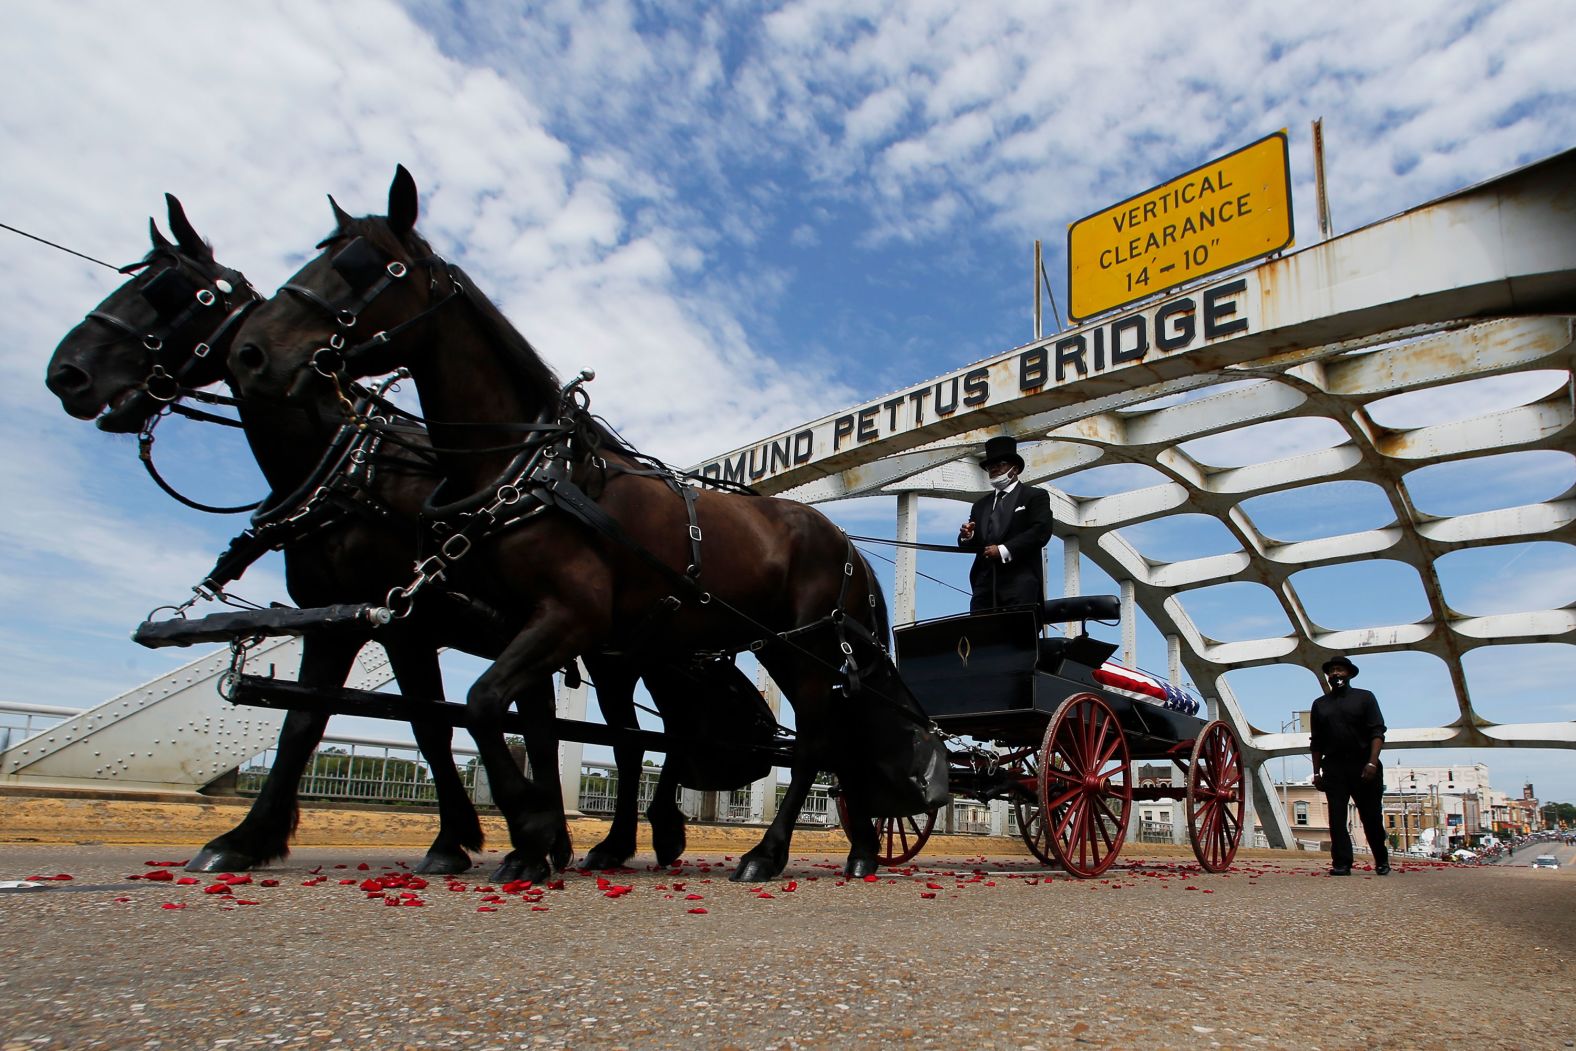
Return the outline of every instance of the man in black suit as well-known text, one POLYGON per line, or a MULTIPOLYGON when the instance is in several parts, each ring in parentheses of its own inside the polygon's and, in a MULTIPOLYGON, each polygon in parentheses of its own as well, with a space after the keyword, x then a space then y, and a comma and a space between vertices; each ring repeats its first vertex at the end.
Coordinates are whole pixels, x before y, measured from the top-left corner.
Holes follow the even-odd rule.
POLYGON ((981 462, 990 479, 993 492, 972 505, 971 518, 959 529, 958 547, 976 553, 970 572, 972 593, 970 612, 1020 605, 1040 605, 1045 593, 1041 552, 1052 535, 1052 515, 1047 491, 1017 481, 1026 464, 1017 452, 1016 438, 1000 435, 988 440, 981 462))

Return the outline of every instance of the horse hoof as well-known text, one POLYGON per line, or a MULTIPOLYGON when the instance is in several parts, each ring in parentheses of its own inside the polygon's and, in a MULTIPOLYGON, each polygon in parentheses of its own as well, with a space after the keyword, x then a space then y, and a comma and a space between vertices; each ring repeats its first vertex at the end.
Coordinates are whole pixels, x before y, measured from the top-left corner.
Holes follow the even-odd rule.
POLYGON ((249 870, 257 861, 252 855, 225 848, 205 847, 185 865, 185 871, 206 873, 227 872, 241 872, 249 870))
POLYGON ((844 874, 846 878, 855 879, 862 879, 869 875, 876 874, 879 868, 876 858, 856 857, 850 854, 845 867, 844 874))
POLYGON ((553 871, 563 871, 569 868, 574 858, 572 843, 566 829, 561 836, 555 842, 550 852, 549 861, 553 871))
POLYGON ((551 875, 552 869, 544 858, 533 861, 511 855, 506 857, 490 879, 495 883, 505 883, 522 880, 538 883, 545 883, 551 875))
POLYGON ((733 882, 764 882, 772 879, 781 873, 785 866, 785 862, 777 862, 767 858, 746 856, 729 879, 733 882))
POLYGON ((687 844, 685 828, 681 823, 674 833, 659 833, 653 829, 653 846, 658 864, 662 866, 669 866, 683 856, 687 844))
POLYGON ((597 871, 623 868, 633 852, 622 852, 613 848, 609 848, 604 844, 600 844, 591 849, 585 857, 582 868, 597 871))
POLYGON ((413 869, 415 873, 423 875, 437 874, 442 875, 450 875, 464 873, 472 867, 471 858, 463 851, 434 850, 429 851, 413 869))

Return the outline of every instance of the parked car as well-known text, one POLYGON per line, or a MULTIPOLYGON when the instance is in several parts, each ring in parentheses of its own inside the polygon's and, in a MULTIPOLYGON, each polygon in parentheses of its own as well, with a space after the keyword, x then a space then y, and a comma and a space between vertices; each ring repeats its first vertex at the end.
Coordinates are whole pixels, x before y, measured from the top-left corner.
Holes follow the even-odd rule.
POLYGON ((1539 868, 1556 869, 1560 867, 1558 859, 1553 855, 1546 855, 1536 856, 1532 862, 1532 866, 1535 870, 1539 868))

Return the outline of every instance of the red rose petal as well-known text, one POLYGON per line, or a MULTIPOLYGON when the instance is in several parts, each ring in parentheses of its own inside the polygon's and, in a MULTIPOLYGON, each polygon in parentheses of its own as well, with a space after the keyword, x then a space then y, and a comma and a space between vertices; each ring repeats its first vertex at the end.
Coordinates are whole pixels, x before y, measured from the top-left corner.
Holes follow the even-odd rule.
POLYGON ((549 911, 548 906, 534 905, 531 907, 531 911, 549 911))
POLYGON ((697 907, 687 910, 691 914, 707 914, 708 910, 703 907, 697 907))
POLYGON ((280 881, 276 879, 264 879, 258 882, 260 887, 279 887, 280 881))
POLYGON ((694 901, 703 900, 703 896, 698 894, 690 893, 692 894, 687 894, 685 900, 694 901))
POLYGON ((936 899, 936 893, 927 891, 928 892, 921 892, 919 896, 923 899, 936 899))
POLYGON ((128 897, 118 897, 112 900, 118 903, 126 903, 131 901, 132 899, 128 897))
POLYGON ((476 912, 494 912, 498 911, 496 906, 488 905, 482 905, 477 907, 476 912))
POLYGON ((241 899, 234 899, 234 903, 237 905, 247 906, 260 904, 260 902, 251 900, 241 899))
POLYGON ((161 909, 170 910, 184 909, 187 908, 186 903, 170 903, 166 902, 161 905, 161 909))
POLYGON ((874 883, 879 881, 879 876, 875 874, 871 874, 864 877, 863 881, 867 883, 874 883))
POLYGON ((381 892, 384 888, 382 883, 375 879, 367 879, 359 883, 359 889, 369 892, 381 892))
POLYGON ((220 883, 216 883, 204 888, 204 893, 211 895, 228 895, 232 893, 228 884, 220 883))
POLYGON ((356 866, 357 870, 362 871, 367 871, 371 868, 368 863, 363 862, 356 866))
POLYGON ((167 869, 157 869, 140 875, 145 880, 158 882, 167 881, 173 881, 175 878, 171 872, 167 869))
POLYGON ((174 881, 178 885, 194 885, 201 882, 200 880, 194 877, 183 877, 174 881))

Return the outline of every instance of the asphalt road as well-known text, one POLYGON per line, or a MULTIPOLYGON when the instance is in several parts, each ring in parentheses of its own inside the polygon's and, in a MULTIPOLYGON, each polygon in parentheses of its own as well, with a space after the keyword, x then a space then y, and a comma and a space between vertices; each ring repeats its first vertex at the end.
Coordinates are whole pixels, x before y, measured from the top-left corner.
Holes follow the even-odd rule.
POLYGON ((943 1047, 1346 1048, 1456 1046, 1527 1048, 1576 1046, 1570 1003, 1576 984, 1576 868, 1539 873, 1517 864, 1461 868, 1403 863, 1391 877, 1328 878, 1324 858, 1286 854, 1241 859, 1233 872, 1208 876, 1184 858, 1146 859, 1133 847, 1105 880, 1077 881, 1010 859, 927 857, 869 883, 840 880, 838 856, 798 855, 782 878, 758 887, 729 884, 726 854, 689 856, 676 869, 567 874, 559 887, 504 890, 476 875, 415 885, 399 862, 414 862, 418 851, 305 847, 283 865, 214 893, 224 882, 146 863, 185 859, 163 847, 0 844, 0 880, 69 874, 42 890, 0 894, 0 1050, 113 1047, 621 1047, 644 1048, 943 1047))

